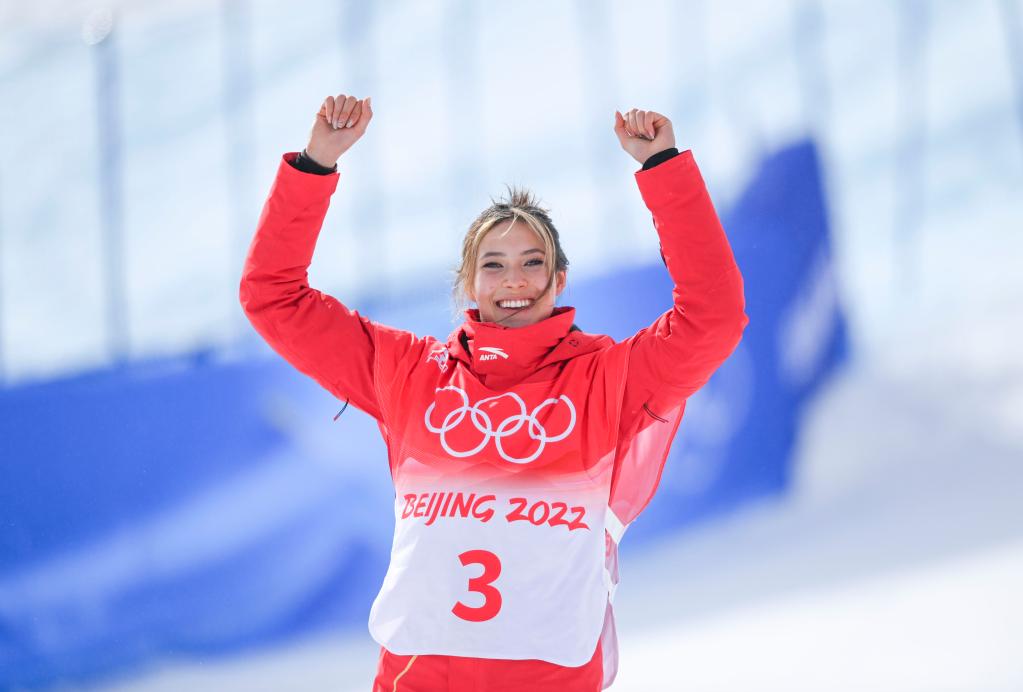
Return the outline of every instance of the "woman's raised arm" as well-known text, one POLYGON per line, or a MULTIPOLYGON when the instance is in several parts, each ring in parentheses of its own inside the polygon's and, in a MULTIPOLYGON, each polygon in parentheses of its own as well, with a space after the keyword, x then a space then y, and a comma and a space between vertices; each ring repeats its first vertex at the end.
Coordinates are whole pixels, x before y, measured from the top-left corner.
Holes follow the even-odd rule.
POLYGON ((691 151, 686 151, 664 160, 664 150, 676 151, 671 121, 658 113, 633 110, 624 117, 616 113, 615 131, 624 149, 646 166, 635 175, 644 202, 650 211, 661 243, 661 253, 674 284, 672 308, 631 338, 631 355, 626 391, 625 415, 646 408, 647 415, 656 415, 662 406, 672 407, 698 390, 736 347, 748 320, 744 310, 743 281, 725 234, 691 151))
POLYGON ((381 360, 392 363, 417 344, 414 335, 374 323, 333 298, 310 287, 307 272, 329 202, 340 178, 334 168, 339 157, 362 136, 372 116, 370 103, 341 95, 327 98, 316 117, 307 149, 301 154, 286 154, 281 162, 247 256, 240 287, 240 301, 252 325, 274 349, 289 362, 337 396, 380 420, 382 415, 376 386, 381 360), (304 172, 295 166, 322 168, 322 174, 304 172))

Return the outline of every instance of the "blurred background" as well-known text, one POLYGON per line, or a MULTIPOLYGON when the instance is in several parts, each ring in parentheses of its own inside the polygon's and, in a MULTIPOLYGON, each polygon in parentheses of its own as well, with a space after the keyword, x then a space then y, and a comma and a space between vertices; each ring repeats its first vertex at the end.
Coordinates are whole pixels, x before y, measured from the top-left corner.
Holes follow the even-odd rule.
POLYGON ((1004 691, 1023 690, 1023 312, 1023 0, 569 2, 165 0, 0 2, 0 390, 0 690, 368 690, 379 650, 365 630, 369 607, 386 567, 394 516, 385 452, 373 421, 336 401, 269 351, 243 318, 236 295, 244 254, 282 153, 301 149, 323 97, 340 92, 372 97, 376 116, 365 138, 347 154, 310 274, 312 283, 381 322, 442 338, 453 328, 450 281, 465 228, 506 183, 527 185, 551 208, 572 264, 563 304, 576 305, 580 328, 624 338, 670 306, 670 287, 628 158, 611 132, 614 109, 651 108, 672 118, 680 149, 693 149, 744 273, 750 325, 738 350, 689 404, 658 495, 625 536, 617 597, 621 663, 615 690, 783 690, 1004 691))

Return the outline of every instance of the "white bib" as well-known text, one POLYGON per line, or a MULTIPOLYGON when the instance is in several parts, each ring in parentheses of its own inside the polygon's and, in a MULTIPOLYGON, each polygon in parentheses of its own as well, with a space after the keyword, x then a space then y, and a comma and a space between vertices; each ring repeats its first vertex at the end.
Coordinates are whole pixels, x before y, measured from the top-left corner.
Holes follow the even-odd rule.
POLYGON ((502 659, 539 659, 574 668, 590 661, 602 631, 608 595, 605 573, 605 535, 606 489, 592 486, 575 490, 519 489, 488 492, 483 482, 471 487, 399 488, 396 500, 396 527, 389 569, 371 610, 369 626, 374 640, 396 655, 435 654, 502 659))

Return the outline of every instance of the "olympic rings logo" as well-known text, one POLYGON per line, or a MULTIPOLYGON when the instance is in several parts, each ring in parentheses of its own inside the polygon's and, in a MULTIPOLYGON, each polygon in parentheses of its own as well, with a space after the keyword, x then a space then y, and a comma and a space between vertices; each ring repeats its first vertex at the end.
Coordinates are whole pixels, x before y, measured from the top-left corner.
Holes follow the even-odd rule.
POLYGON ((499 455, 509 463, 526 464, 538 459, 547 444, 565 439, 572 431, 576 423, 576 410, 571 400, 565 395, 545 400, 528 413, 524 400, 512 391, 496 396, 482 399, 471 406, 466 391, 451 385, 436 389, 437 393, 447 390, 458 392, 463 404, 446 414, 440 426, 433 425, 431 418, 437 402, 430 404, 425 413, 424 419, 427 430, 439 434, 440 442, 445 451, 453 457, 462 458, 477 454, 493 439, 499 455), (472 424, 484 437, 476 447, 466 451, 459 451, 451 448, 446 437, 447 433, 459 426, 467 416, 472 424), (549 435, 536 416, 546 407, 556 405, 563 401, 568 409, 570 419, 564 431, 556 435, 549 435), (530 438, 539 442, 538 448, 526 458, 513 457, 506 453, 502 445, 503 439, 521 430, 524 426, 528 426, 527 431, 530 438), (508 396, 518 404, 519 413, 507 417, 495 427, 489 415, 479 407, 485 404, 508 396))

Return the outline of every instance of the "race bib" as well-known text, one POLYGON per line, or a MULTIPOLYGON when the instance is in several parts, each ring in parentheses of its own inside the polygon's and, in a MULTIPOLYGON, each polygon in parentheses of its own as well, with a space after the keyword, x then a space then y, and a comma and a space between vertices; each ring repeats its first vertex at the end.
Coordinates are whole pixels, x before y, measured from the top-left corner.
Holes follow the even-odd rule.
POLYGON ((565 666, 578 666, 590 661, 602 627, 608 592, 604 579, 604 514, 607 497, 601 493, 563 494, 536 491, 513 493, 463 488, 403 490, 397 497, 395 509, 396 529, 390 567, 370 616, 370 630, 376 641, 397 655, 437 653, 470 657, 545 660, 565 666))
POLYGON ((610 491, 622 370, 603 370, 581 359, 567 367, 556 381, 527 383, 499 393, 488 389, 460 366, 441 369, 432 363, 396 385, 387 408, 393 412, 387 423, 391 467, 395 485, 395 531, 389 569, 370 613, 370 631, 378 643, 397 655, 436 654, 499 659, 539 659, 566 666, 581 666, 591 659, 603 626, 609 589, 605 568, 605 517, 610 491))

